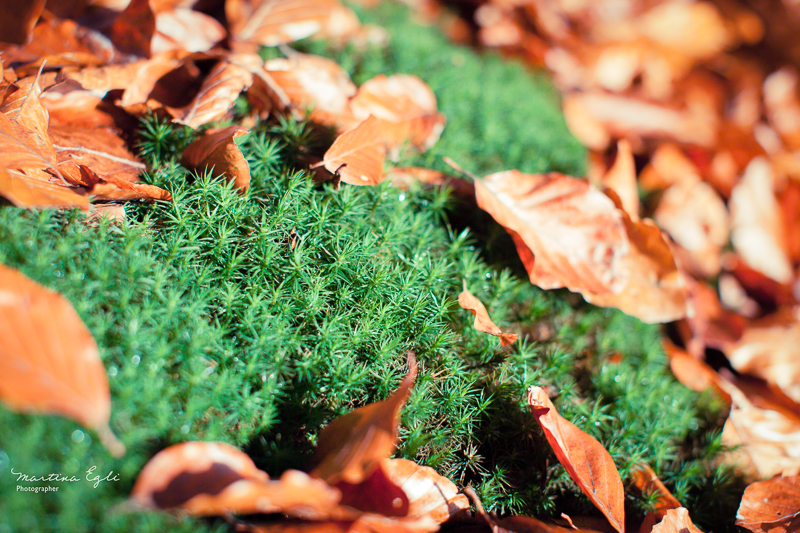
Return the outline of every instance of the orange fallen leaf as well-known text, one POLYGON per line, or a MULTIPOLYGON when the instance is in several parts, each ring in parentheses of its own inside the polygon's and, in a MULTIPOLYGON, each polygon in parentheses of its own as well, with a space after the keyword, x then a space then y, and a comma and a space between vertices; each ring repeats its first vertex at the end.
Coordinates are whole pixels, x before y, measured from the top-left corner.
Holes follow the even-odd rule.
POLYGON ((384 138, 390 146, 401 146, 408 141, 422 152, 429 149, 439 138, 446 122, 444 115, 437 112, 437 102, 433 91, 419 77, 408 75, 397 74, 390 76, 378 75, 362 84, 355 95, 350 99, 349 106, 354 116, 359 120, 366 120, 370 115, 393 124, 385 127, 384 138))
POLYGON ((617 147, 617 155, 613 164, 600 179, 601 185, 614 191, 620 199, 622 208, 634 222, 639 220, 639 197, 636 179, 636 168, 630 143, 626 140, 619 140, 617 147))
POLYGON ((545 289, 565 287, 576 292, 590 292, 597 295, 618 293, 627 282, 629 274, 623 267, 623 259, 630 249, 622 214, 608 197, 583 180, 557 173, 543 174, 527 174, 514 170, 489 175, 475 182, 476 198, 479 206, 508 230, 512 237, 532 282, 545 289))
POLYGON ((0 195, 6 198, 17 207, 36 208, 80 207, 85 209, 89 207, 89 198, 65 186, 20 174, 10 170, 0 169, 0 195))
POLYGON ((417 374, 417 364, 413 352, 408 352, 409 372, 394 393, 385 400, 364 406, 335 419, 320 432, 315 458, 319 462, 311 474, 332 483, 341 480, 354 484, 363 481, 372 471, 380 460, 387 458, 395 449, 401 410, 409 396, 417 374))
POLYGON ((131 493, 130 502, 136 506, 164 509, 180 509, 192 515, 207 516, 220 516, 230 513, 284 513, 311 518, 319 516, 327 517, 336 509, 340 496, 338 491, 302 472, 291 470, 286 471, 279 480, 270 480, 268 475, 257 468, 248 456, 233 446, 219 442, 188 442, 169 447, 155 455, 141 471, 131 493))
POLYGON ((222 25, 214 18, 206 14, 186 7, 177 6, 172 9, 165 10, 155 13, 155 32, 152 38, 150 52, 154 55, 173 50, 184 50, 190 52, 198 52, 208 50, 225 38, 227 33, 222 25))
POLYGON ((191 143, 185 150, 181 161, 191 169, 202 172, 212 168, 216 174, 224 173, 229 182, 233 182, 236 187, 244 192, 250 185, 250 171, 248 163, 235 141, 238 137, 248 134, 250 130, 237 126, 230 126, 220 129, 207 131, 205 135, 191 143))
POLYGON ((777 476, 770 479, 750 484, 745 490, 736 517, 736 525, 750 530, 756 533, 788 533, 796 531, 800 528, 800 476, 777 476))
POLYGON ((68 300, 61 295, 40 285, 12 268, 0 264, 0 384, 0 400, 15 411, 55 414, 70 418, 97 431, 101 441, 114 456, 122 456, 126 448, 116 438, 108 427, 111 405, 107 376, 94 339, 68 300))
POLYGON ((370 117, 355 128, 339 136, 326 152, 322 161, 310 168, 316 168, 324 165, 327 170, 333 174, 340 176, 341 181, 354 185, 374 185, 380 183, 384 177, 383 166, 386 153, 386 146, 382 137, 381 121, 374 117, 370 117))
MULTIPOLYGON (((47 142, 38 142, 33 133, 26 130, 0 113, 0 167, 10 169, 50 169, 57 173, 54 156, 49 151, 47 142)), ((47 140, 52 144, 48 135, 47 140)))
POLYGON ((659 519, 663 519, 670 509, 676 509, 681 507, 680 503, 664 485, 652 469, 647 463, 640 463, 631 469, 631 480, 636 488, 645 496, 655 495, 655 510, 653 514, 659 519))
POLYGON ((234 49, 238 51, 256 52, 259 46, 277 46, 312 36, 332 26, 350 22, 354 16, 337 0, 228 0, 225 4, 225 12, 230 28, 234 49))
POLYGON ((230 112, 239 94, 253 84, 253 74, 241 66, 222 60, 209 74, 203 82, 198 93, 189 105, 180 109, 170 108, 174 121, 194 128, 222 118, 230 112))
POLYGON ((606 517, 617 532, 624 533, 624 491, 622 481, 613 460, 608 452, 598 441, 562 417, 556 410, 544 389, 534 386, 528 389, 528 402, 555 454, 570 476, 595 505, 606 517))
POLYGON ((109 30, 110 37, 115 46, 124 52, 147 57, 151 56, 151 42, 156 30, 156 15, 150 4, 150 0, 132 0, 114 21, 109 30))
POLYGON ((518 339, 517 334, 503 333, 501 329, 492 322, 484 305, 480 300, 467 290, 466 280, 463 280, 463 290, 458 297, 458 303, 464 309, 470 310, 475 317, 473 327, 479 331, 488 333, 499 338, 502 346, 510 345, 518 339))
POLYGON ((692 522, 687 509, 680 507, 676 509, 671 509, 667 511, 662 521, 655 525, 652 530, 652 533, 703 533, 692 522))

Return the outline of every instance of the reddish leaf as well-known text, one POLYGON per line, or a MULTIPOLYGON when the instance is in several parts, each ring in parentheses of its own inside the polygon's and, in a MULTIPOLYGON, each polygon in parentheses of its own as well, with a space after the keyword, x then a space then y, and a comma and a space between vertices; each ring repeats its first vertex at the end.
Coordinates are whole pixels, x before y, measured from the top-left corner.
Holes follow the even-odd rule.
POLYGON ((156 30, 156 16, 150 4, 150 0, 132 0, 121 14, 116 18, 109 31, 111 39, 116 46, 124 52, 141 55, 148 57, 151 55, 151 42, 156 30))
POLYGON ((25 412, 58 414, 75 420, 97 431, 101 440, 114 455, 122 455, 125 449, 108 428, 111 406, 108 380, 94 339, 68 300, 61 295, 34 282, 15 269, 0 264, 0 374, 0 400, 13 409, 25 412))
POLYGON ((791 476, 785 477, 777 476, 771 479, 754 483, 746 488, 736 516, 736 525, 746 528, 756 533, 787 533, 797 531, 800 526, 800 476, 791 476))
POLYGON ((222 60, 207 76, 192 103, 184 108, 170 110, 174 117, 174 121, 194 128, 222 118, 229 113, 240 93, 252 85, 254 77, 250 71, 240 66, 222 60))
POLYGON ((249 133, 249 131, 239 126, 229 126, 229 127, 216 130, 208 130, 204 136, 190 144, 185 150, 183 154, 182 162, 190 168, 202 172, 212 168, 216 174, 224 173, 229 182, 233 182, 236 187, 244 192, 250 185, 250 171, 248 163, 235 141, 236 138, 249 133))
POLYGON ((680 507, 680 508, 668 510, 663 520, 653 527, 652 533, 703 533, 692 523, 687 509, 680 507))
POLYGON ((4 0, 0 5, 0 41, 8 43, 24 44, 30 41, 32 31, 44 8, 46 0, 4 0))
POLYGON ((513 170, 489 175, 475 182, 477 204, 510 232, 533 283, 545 289, 565 287, 576 292, 590 292, 597 295, 618 293, 626 284, 629 274, 623 267, 622 261, 630 247, 621 213, 610 199, 583 180, 557 173, 532 175, 513 170))
POLYGON ((500 328, 493 323, 489 317, 488 312, 482 302, 467 290, 466 284, 466 280, 463 280, 463 290, 459 295, 458 302, 461 307, 470 311, 475 317, 473 327, 479 331, 487 333, 500 338, 502 347, 514 343, 518 338, 517 334, 503 333, 500 328))
POLYGON ((363 512, 378 514, 389 517, 403 517, 409 515, 409 499, 407 495, 389 475, 389 468, 386 463, 391 459, 382 459, 365 479, 358 483, 350 483, 341 479, 335 483, 335 488, 342 493, 341 505, 348 506, 363 512))
POLYGON ((339 175, 342 181, 354 185, 374 185, 380 183, 384 178, 383 166, 386 153, 386 147, 382 137, 381 121, 371 116, 355 128, 339 136, 325 154, 323 161, 317 164, 313 168, 324 165, 327 170, 334 174, 339 175))
POLYGON ((320 433, 315 457, 319 462, 311 474, 332 483, 341 480, 354 484, 360 483, 368 476, 379 461, 391 455, 395 448, 401 410, 409 396, 417 373, 417 365, 413 353, 409 352, 409 371, 397 390, 386 400, 364 406, 335 419, 320 433))
POLYGON ((531 387, 528 391, 528 401, 532 411, 542 428, 547 439, 561 463, 575 482, 605 516, 617 531, 624 533, 624 491, 621 479, 611 456, 599 442, 560 415, 544 390, 539 387, 531 387))

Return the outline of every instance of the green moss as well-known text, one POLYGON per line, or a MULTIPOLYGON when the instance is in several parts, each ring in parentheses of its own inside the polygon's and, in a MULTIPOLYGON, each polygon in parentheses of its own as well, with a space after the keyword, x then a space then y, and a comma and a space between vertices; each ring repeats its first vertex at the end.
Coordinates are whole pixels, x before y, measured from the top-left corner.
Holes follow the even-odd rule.
MULTIPOLYGON (((59 417, 0 413, 0 531, 224 531, 225 524, 148 513, 120 514, 111 509, 126 498, 140 469, 152 455, 169 444, 196 439, 225 441, 241 447, 272 476, 287 468, 302 468, 311 456, 318 431, 335 416, 391 393, 405 371, 404 351, 414 349, 423 368, 404 414, 399 455, 433 466, 461 485, 475 485, 489 509, 540 516, 596 512, 559 465, 523 401, 525 388, 533 383, 549 387, 561 412, 605 443, 625 477, 633 461, 645 458, 692 511, 697 522, 716 531, 731 530, 741 486, 715 465, 717 418, 708 400, 677 385, 666 369, 656 329, 613 310, 594 309, 564 291, 542 292, 516 274, 521 268, 508 238, 498 238, 489 246, 473 238, 459 206, 444 191, 396 190, 386 184, 371 188, 316 186, 290 163, 300 147, 323 147, 317 129, 290 120, 261 125, 241 143, 253 171, 253 187, 243 196, 211 176, 193 176, 174 163, 189 134, 150 120, 143 129, 140 147, 157 170, 146 178, 172 191, 172 203, 128 204, 129 219, 123 225, 89 224, 79 212, 0 210, 0 260, 69 298, 97 340, 109 376, 113 405, 111 426, 129 448, 127 456, 114 460, 99 444, 94 433, 59 417), (462 278, 489 309, 495 322, 524 334, 519 343, 507 348, 471 327, 471 314, 455 304, 462 278), (119 481, 58 483, 57 493, 18 492, 15 472, 82 476, 92 466, 119 474, 119 481), (620 364, 607 362, 614 351, 624 355, 620 364)), ((439 145, 416 162, 440 165, 439 157, 447 154, 478 173, 511 168, 580 172, 583 154, 562 123, 555 94, 547 82, 515 65, 451 46, 435 30, 410 26, 398 8, 390 6, 371 16, 390 27, 393 45, 387 50, 332 52, 362 81, 377 71, 418 73, 432 85, 450 122, 439 145)), ((640 504, 629 498, 631 515, 641 516, 640 504)), ((484 217, 490 232, 503 233, 484 217)))

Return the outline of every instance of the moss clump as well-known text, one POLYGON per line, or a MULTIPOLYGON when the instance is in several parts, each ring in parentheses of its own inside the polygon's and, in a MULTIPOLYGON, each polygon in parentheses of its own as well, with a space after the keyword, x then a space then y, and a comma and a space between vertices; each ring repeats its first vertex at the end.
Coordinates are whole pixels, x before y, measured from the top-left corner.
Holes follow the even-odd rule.
MULTIPOLYGON (((551 387, 561 412, 605 443, 625 476, 632 462, 645 457, 684 501, 699 524, 731 531, 736 499, 714 501, 711 495, 736 486, 709 461, 717 448, 692 437, 712 430, 698 396, 680 386, 667 374, 655 329, 615 311, 593 309, 567 293, 544 293, 512 273, 520 267, 506 238, 487 250, 452 220, 459 208, 445 191, 397 190, 386 184, 371 188, 315 186, 289 163, 300 146, 314 146, 315 128, 289 121, 261 125, 241 143, 253 171, 253 187, 243 196, 211 176, 194 176, 173 162, 188 133, 153 121, 142 129, 141 147, 157 169, 148 179, 172 191, 173 202, 128 206, 129 220, 121 225, 88 223, 81 213, 0 209, 0 260, 70 298, 98 342, 112 388, 112 427, 129 448, 125 458, 112 459, 89 431, 58 417, 21 415, 0 408, 0 453, 0 531, 225 531, 225 523, 175 519, 159 514, 120 515, 109 510, 127 496, 142 465, 168 444, 196 439, 225 441, 244 448, 269 474, 303 466, 312 453, 318 430, 334 416, 388 395, 404 372, 403 352, 415 349, 423 369, 404 415, 399 455, 433 466, 461 485, 475 485, 488 507, 497 511, 538 515, 595 512, 557 463, 524 403, 524 388, 534 383, 551 387), (495 321, 526 334, 517 345, 502 350, 497 340, 472 330, 470 314, 455 305, 462 278, 490 310, 495 321), (15 471, 37 476, 57 473, 82 478, 93 465, 101 476, 112 470, 120 481, 54 483, 59 491, 36 494, 18 491, 15 471), (622 364, 606 363, 611 352, 623 354, 622 364), (488 266, 482 254, 509 268, 488 266)), ((420 74, 436 91, 449 123, 441 142, 423 161, 446 154, 479 171, 507 169, 579 171, 583 155, 562 124, 551 87, 517 67, 449 45, 433 30, 411 26, 391 7, 382 12, 393 21, 391 49, 336 52, 363 79, 379 69, 420 74), (448 73, 455 53, 471 71, 470 84, 455 81, 462 73, 448 73)))

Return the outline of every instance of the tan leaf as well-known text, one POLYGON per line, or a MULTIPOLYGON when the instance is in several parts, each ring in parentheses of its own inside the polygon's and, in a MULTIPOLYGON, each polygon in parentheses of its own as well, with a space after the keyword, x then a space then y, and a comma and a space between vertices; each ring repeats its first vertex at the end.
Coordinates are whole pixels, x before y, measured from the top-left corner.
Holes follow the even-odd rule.
POLYGON ((159 12, 155 15, 155 32, 152 38, 150 50, 152 55, 174 50, 184 50, 190 52, 206 51, 225 38, 226 32, 223 26, 213 17, 186 7, 175 7, 175 8, 159 12))
POLYGON ((161 200, 168 201, 172 198, 170 192, 153 185, 129 181, 111 174, 100 176, 84 165, 79 165, 82 177, 91 187, 89 194, 93 199, 108 200, 161 200))
POLYGON ((688 311, 687 302, 687 289, 683 273, 676 263, 670 245, 662 231, 649 218, 633 222, 624 211, 620 211, 624 218, 625 228, 631 247, 627 254, 621 260, 618 268, 629 273, 626 285, 615 294, 595 294, 589 291, 582 292, 585 299, 592 304, 604 307, 614 307, 645 322, 652 323, 668 322, 685 317, 688 311))
POLYGON ((556 173, 532 175, 513 170, 492 174, 475 182, 476 198, 479 206, 507 229, 512 236, 532 282, 545 289, 565 287, 576 292, 590 291, 597 295, 618 293, 626 284, 629 275, 622 263, 630 248, 622 215, 609 198, 583 180, 556 173))
POLYGON ((236 50, 254 52, 260 46, 275 46, 288 43, 314 35, 351 18, 348 14, 349 10, 337 0, 226 0, 225 11, 236 50))
POLYGON ((67 187, 39 179, 32 178, 9 170, 0 169, 0 195, 6 198, 18 207, 52 208, 63 207, 74 207, 89 208, 89 198, 74 191, 67 187))
POLYGON ((604 515, 618 532, 624 533, 624 491, 622 481, 611 456, 599 442, 560 415, 544 390, 535 386, 528 389, 528 401, 532 411, 542 428, 547 439, 559 460, 574 481, 604 515))
POLYGON ((409 396, 417 374, 417 365, 413 353, 408 352, 409 372, 394 393, 385 400, 364 406, 335 419, 320 432, 315 458, 319 462, 311 474, 332 483, 341 480, 351 483, 359 483, 365 479, 379 461, 391 455, 395 448, 401 410, 409 396))
POLYGON ((438 523, 443 523, 455 514, 470 508, 469 501, 464 494, 460 494, 455 484, 429 467, 419 465, 411 461, 403 459, 385 459, 380 462, 382 468, 390 479, 406 493, 409 503, 408 516, 412 518, 431 517, 438 523))
POLYGON ((360 120, 365 120, 371 115, 388 122, 405 124, 405 128, 397 130, 396 138, 386 138, 388 144, 401 146, 404 142, 409 142, 421 151, 429 149, 439 138, 446 122, 445 117, 437 111, 437 102, 433 91, 419 77, 408 75, 396 74, 391 76, 379 75, 362 84, 349 103, 353 115, 360 120))
POLYGON ((667 511, 663 520, 653 527, 652 533, 702 533, 692 522, 689 516, 688 510, 682 507, 675 509, 671 509, 667 511))
POLYGON ((17 90, 7 95, 0 106, 0 112, 12 122, 18 125, 24 133, 25 141, 34 147, 36 151, 44 155, 50 161, 55 161, 55 152, 48 133, 49 114, 40 101, 42 91, 37 81, 37 77, 29 77, 18 80, 15 84, 17 90))
POLYGON ((484 305, 480 300, 467 290, 466 280, 463 280, 463 290, 458 297, 458 303, 464 309, 470 310, 475 317, 473 327, 479 331, 487 333, 500 338, 502 347, 514 343, 518 338, 517 334, 503 333, 501 329, 492 322, 484 305))
POLYGON ((734 248, 749 266, 780 283, 789 283, 793 278, 793 269, 788 257, 788 251, 780 209, 773 190, 773 175, 769 163, 763 158, 755 158, 747 167, 739 182, 732 191, 729 203, 731 218, 731 238, 734 248))
POLYGON ((374 185, 380 183, 384 177, 383 166, 386 154, 386 147, 382 137, 381 121, 371 116, 355 128, 339 136, 325 153, 323 161, 313 166, 315 168, 324 165, 327 170, 333 174, 340 176, 341 181, 354 185, 374 185))
POLYGON ((736 525, 750 530, 756 533, 786 533, 797 531, 800 526, 800 476, 777 476, 771 479, 754 483, 748 486, 745 490, 736 517, 736 525))
POLYGON ((263 69, 267 79, 281 91, 283 98, 277 98, 276 104, 283 107, 289 103, 299 117, 308 110, 312 110, 309 116, 312 120, 328 125, 336 125, 340 130, 355 127, 360 121, 354 117, 348 107, 349 98, 356 94, 357 89, 348 75, 338 63, 323 57, 305 54, 293 53, 290 57, 273 59, 266 62, 263 69))
POLYGON ((34 27, 39 17, 43 12, 46 0, 6 0, 0 4, 0 41, 8 43, 25 44, 29 42, 34 27))
POLYGON ((240 93, 252 85, 254 77, 250 71, 240 66, 222 60, 209 74, 205 79, 198 93, 191 104, 181 109, 169 109, 174 117, 174 121, 194 128, 222 118, 230 112, 240 93))
MULTIPOLYGON (((0 113, 0 167, 10 169, 55 169, 55 161, 47 149, 47 142, 38 143, 34 133, 26 130, 0 113)), ((50 141, 49 135, 45 140, 50 141)))
POLYGON ((250 183, 250 170, 247 161, 235 141, 236 138, 249 133, 250 131, 238 126, 231 126, 221 129, 207 131, 205 135, 190 144, 183 153, 182 162, 191 169, 202 172, 212 169, 217 174, 223 173, 229 181, 242 191, 247 190, 250 183))
POLYGON ((796 310, 788 309, 755 322, 748 326, 739 340, 726 346, 724 350, 733 368, 742 373, 759 377, 776 386, 796 402, 800 404, 800 361, 797 356, 797 350, 800 345, 800 323, 796 310))
POLYGON ((311 518, 320 516, 327 517, 337 506, 340 496, 336 490, 302 472, 288 469, 278 481, 270 481, 266 473, 258 469, 247 455, 230 445, 219 442, 188 442, 169 447, 155 455, 140 472, 130 497, 132 503, 139 506, 167 509, 179 508, 192 515, 209 516, 223 516, 229 513, 271 513, 278 512, 311 518))
POLYGON ((67 299, 33 281, 15 269, 0 264, 0 374, 0 400, 12 409, 25 412, 56 414, 73 419, 97 431, 101 440, 113 455, 122 455, 125 449, 108 428, 111 408, 108 380, 93 337, 67 299))
POLYGON ((636 170, 632 150, 629 142, 625 140, 620 140, 617 146, 617 155, 614 163, 600 179, 600 186, 613 190, 620 199, 622 208, 634 222, 639 220, 639 198, 636 180, 636 170))

